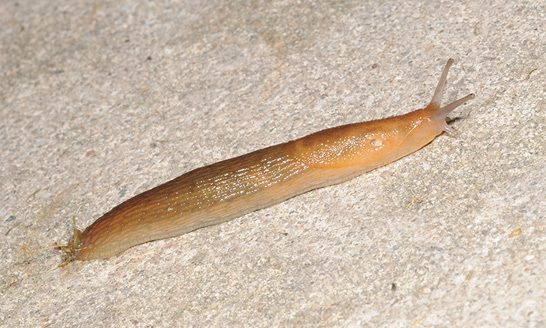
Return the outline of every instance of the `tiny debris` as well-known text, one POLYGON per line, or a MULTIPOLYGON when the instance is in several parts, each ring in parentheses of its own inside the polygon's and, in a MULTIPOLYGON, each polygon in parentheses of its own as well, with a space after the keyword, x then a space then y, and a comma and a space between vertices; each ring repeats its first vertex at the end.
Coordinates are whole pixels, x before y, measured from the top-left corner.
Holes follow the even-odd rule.
POLYGON ((509 238, 512 238, 516 236, 520 235, 521 231, 521 228, 518 228, 514 230, 510 233, 509 238))

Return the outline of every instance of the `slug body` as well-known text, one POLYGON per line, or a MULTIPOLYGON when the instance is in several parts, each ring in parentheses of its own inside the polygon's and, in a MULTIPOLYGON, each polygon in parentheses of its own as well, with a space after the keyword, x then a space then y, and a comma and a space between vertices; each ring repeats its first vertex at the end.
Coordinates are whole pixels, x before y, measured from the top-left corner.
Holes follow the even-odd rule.
POLYGON ((180 235, 204 227, 224 222, 253 211, 279 203, 287 199, 314 189, 342 182, 369 171, 397 160, 424 147, 444 131, 451 131, 446 122, 446 117, 453 109, 475 96, 471 94, 446 106, 441 107, 441 99, 449 68, 454 63, 451 58, 446 65, 431 102, 427 107, 399 116, 367 122, 346 125, 323 130, 296 140, 262 149, 251 153, 196 169, 123 202, 98 219, 82 233, 76 229, 68 245, 62 246, 65 261, 98 259, 111 257, 133 246, 151 241, 180 235))

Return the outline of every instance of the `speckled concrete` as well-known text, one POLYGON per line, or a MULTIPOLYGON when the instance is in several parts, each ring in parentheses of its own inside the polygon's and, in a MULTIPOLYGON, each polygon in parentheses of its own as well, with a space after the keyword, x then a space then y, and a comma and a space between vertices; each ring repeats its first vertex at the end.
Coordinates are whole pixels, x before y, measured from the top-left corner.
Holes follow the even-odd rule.
POLYGON ((282 326, 329 327, 541 327, 546 325, 546 73, 546 3, 542 1, 382 1, 98 1, 6 1, 0 2, 0 268, 0 325, 4 327, 263 327, 282 326), (134 195, 199 166, 293 139, 327 127, 395 115, 424 106, 429 100, 447 58, 455 57, 444 100, 450 101, 474 91, 478 97, 456 111, 456 136, 443 135, 418 153, 343 184, 315 191, 223 224, 175 238, 137 246, 107 261, 76 262, 63 270, 55 269, 61 258, 53 243, 69 239, 73 215, 84 229, 105 211, 134 195))

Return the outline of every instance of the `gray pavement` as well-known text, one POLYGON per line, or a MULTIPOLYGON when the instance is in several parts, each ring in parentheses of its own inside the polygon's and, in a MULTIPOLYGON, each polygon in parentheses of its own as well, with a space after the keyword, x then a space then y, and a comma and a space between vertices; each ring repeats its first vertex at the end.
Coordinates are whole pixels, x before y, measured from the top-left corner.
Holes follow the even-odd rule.
POLYGON ((368 1, 203 1, 35 1, 1 1, 0 11, 0 326, 7 327, 458 327, 546 327, 546 73, 546 1, 368 1), (417 153, 348 182, 309 193, 231 221, 171 239, 137 246, 109 260, 78 262, 59 270, 60 254, 52 245, 69 239, 73 215, 82 230, 109 209, 132 196, 194 168, 299 137, 332 126, 401 114, 422 107, 428 103, 447 58, 455 57, 444 99, 445 103, 474 91, 478 97, 455 111, 457 136, 443 135, 417 153))

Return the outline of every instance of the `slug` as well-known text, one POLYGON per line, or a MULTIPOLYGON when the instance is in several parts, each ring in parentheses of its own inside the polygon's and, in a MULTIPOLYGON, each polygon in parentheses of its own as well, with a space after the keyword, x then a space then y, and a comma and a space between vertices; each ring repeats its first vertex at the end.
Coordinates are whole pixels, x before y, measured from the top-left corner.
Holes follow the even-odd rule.
POLYGON ((400 116, 366 122, 345 125, 323 130, 289 142, 268 147, 237 157, 196 169, 136 196, 111 209, 82 232, 74 226, 74 232, 67 245, 58 246, 63 252, 63 263, 79 260, 103 259, 111 257, 132 247, 147 242, 177 236, 208 226, 222 223, 256 210, 270 206, 311 190, 343 182, 359 175, 397 160, 424 147, 445 131, 452 132, 446 121, 447 115, 454 109, 476 96, 471 94, 442 107, 441 100, 449 69, 455 60, 449 59, 444 69, 431 101, 426 107, 400 116))

